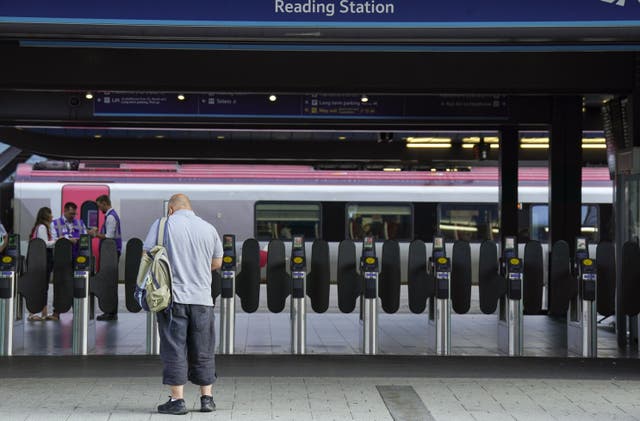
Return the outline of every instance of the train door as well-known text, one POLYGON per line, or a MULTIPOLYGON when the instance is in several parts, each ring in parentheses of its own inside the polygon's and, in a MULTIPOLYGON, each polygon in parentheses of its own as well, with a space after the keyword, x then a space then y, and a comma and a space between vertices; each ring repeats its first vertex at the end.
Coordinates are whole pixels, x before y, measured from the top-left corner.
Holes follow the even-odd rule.
MULTIPOLYGON (((80 184, 76 185, 65 185, 62 189, 62 197, 61 210, 66 202, 74 202, 78 206, 80 211, 76 217, 83 220, 88 229, 95 228, 99 228, 104 222, 104 215, 99 212, 95 199, 101 195, 109 195, 109 187, 105 185, 93 185, 80 184)), ((96 256, 96 268, 98 268, 99 248, 99 239, 93 239, 92 246, 93 255, 96 256)))

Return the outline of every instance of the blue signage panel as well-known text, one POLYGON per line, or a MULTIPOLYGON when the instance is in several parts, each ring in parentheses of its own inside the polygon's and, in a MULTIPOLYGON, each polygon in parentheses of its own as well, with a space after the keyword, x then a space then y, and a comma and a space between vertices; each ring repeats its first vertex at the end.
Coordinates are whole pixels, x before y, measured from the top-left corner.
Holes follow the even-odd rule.
POLYGON ((234 118, 256 118, 365 119, 465 119, 508 118, 508 97, 499 95, 472 95, 368 96, 365 103, 361 95, 331 94, 296 95, 278 95, 271 98, 265 94, 235 94, 227 93, 187 94, 179 99, 178 94, 158 93, 102 93, 96 95, 94 101, 94 116, 152 117, 157 116, 234 118))
POLYGON ((185 96, 181 101, 176 94, 170 95, 163 93, 108 93, 95 96, 94 103, 94 111, 95 115, 104 114, 147 115, 147 116, 160 115, 194 115, 198 114, 198 105, 196 96, 185 96))
POLYGON ((130 0, 92 1, 82 0, 35 0, 23 1, 1 0, 0 5, 0 22, 46 22, 69 23, 127 23, 171 25, 181 24, 255 26, 312 24, 316 26, 359 26, 376 27, 380 26, 419 27, 459 26, 551 26, 595 25, 607 23, 640 24, 640 3, 634 0, 374 0, 159 0, 150 1, 130 0))

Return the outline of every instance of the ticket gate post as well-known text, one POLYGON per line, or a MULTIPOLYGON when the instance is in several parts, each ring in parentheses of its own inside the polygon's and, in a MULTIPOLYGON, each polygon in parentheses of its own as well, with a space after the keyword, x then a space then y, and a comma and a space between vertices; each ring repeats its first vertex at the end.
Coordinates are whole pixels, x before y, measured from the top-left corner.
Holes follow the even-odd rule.
POLYGON ((223 256, 221 270, 221 293, 220 316, 220 335, 219 352, 222 354, 234 354, 235 344, 235 294, 236 260, 235 235, 224 234, 223 237, 223 256))
POLYGON ((160 341, 157 318, 156 312, 148 311, 146 317, 146 355, 160 355, 160 341))
POLYGON ((307 273, 304 240, 303 236, 294 236, 292 242, 292 251, 290 263, 291 277, 291 297, 290 308, 291 330, 291 353, 300 355, 306 353, 306 277, 307 273))
POLYGON ((89 351, 95 349, 95 320, 92 313, 90 295, 89 283, 93 270, 93 261, 91 251, 91 246, 90 237, 86 234, 79 237, 78 254, 73 263, 73 314, 72 337, 72 351, 74 355, 87 355, 89 351))
POLYGON ((430 259, 431 272, 435 282, 435 292, 434 296, 430 297, 428 303, 429 309, 428 313, 427 334, 430 349, 434 351, 437 355, 449 355, 450 351, 451 335, 450 327, 451 311, 450 289, 451 277, 451 265, 449 260, 446 256, 444 237, 439 236, 434 236, 432 255, 430 259))
POLYGON ((499 298, 498 325, 498 347, 499 351, 510 356, 522 356, 523 350, 523 310, 522 301, 523 279, 523 265, 521 260, 517 256, 517 245, 515 237, 506 237, 504 245, 501 269, 503 275, 506 279, 507 283, 507 292, 499 298))
POLYGON ((17 278, 19 253, 18 248, 20 243, 18 235, 12 235, 8 237, 8 242, 6 253, 0 260, 0 356, 11 356, 24 348, 24 308, 22 298, 17 289, 17 278))
POLYGON ((378 261, 375 251, 375 243, 373 237, 365 237, 363 240, 363 246, 360 264, 360 272, 363 278, 364 284, 363 293, 361 299, 363 332, 362 339, 363 355, 376 355, 378 351, 378 280, 379 276, 378 267, 378 261))
POLYGON ((578 238, 576 249, 576 269, 579 287, 577 295, 570 300, 567 318, 567 344, 569 353, 577 354, 582 357, 591 358, 597 358, 597 309, 596 305, 597 273, 596 260, 589 258, 586 238, 578 238))

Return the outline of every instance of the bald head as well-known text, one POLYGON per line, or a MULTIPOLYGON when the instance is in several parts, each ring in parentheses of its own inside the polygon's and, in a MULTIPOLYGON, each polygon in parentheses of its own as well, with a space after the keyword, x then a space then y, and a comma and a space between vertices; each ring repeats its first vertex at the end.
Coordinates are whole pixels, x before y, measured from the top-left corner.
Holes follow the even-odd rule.
POLYGON ((183 209, 192 210, 191 202, 188 197, 184 194, 174 194, 170 199, 168 205, 170 213, 183 209))

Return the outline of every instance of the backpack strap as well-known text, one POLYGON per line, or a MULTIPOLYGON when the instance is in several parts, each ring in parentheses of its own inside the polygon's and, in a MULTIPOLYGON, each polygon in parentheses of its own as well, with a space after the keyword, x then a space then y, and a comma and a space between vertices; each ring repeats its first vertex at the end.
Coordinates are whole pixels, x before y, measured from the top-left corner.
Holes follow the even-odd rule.
POLYGON ((158 229, 157 241, 157 245, 161 246, 165 246, 164 245, 166 230, 166 225, 168 217, 162 217, 159 222, 158 229))

